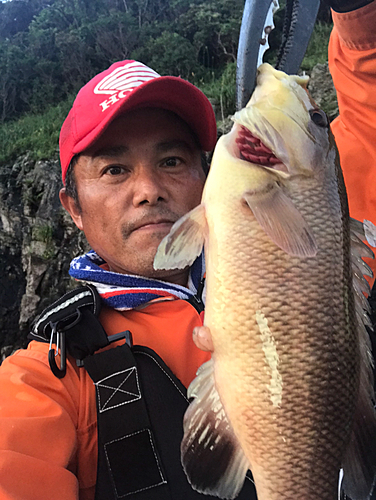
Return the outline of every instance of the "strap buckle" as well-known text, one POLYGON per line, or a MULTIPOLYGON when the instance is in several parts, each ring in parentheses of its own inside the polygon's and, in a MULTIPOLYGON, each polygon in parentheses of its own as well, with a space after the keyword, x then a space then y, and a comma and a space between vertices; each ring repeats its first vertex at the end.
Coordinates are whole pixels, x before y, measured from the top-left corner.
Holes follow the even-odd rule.
MULTIPOLYGON (((128 330, 111 335, 112 336, 107 336, 108 342, 110 344, 119 340, 124 339, 125 339, 125 343, 131 348, 133 345, 133 340, 132 333, 128 330)), ((79 368, 84 366, 84 360, 82 359, 76 359, 76 364, 79 368)))
POLYGON ((60 321, 56 322, 50 322, 49 325, 51 329, 50 344, 48 355, 48 359, 51 370, 57 378, 64 378, 66 371, 66 331, 73 327, 80 322, 82 314, 80 309, 76 308, 76 315, 71 322, 63 327, 59 327, 60 321), (60 350, 60 368, 58 367, 55 359, 59 354, 59 348, 60 350), (52 344, 56 343, 56 348, 57 349, 53 349, 52 344), (56 336, 56 341, 55 343, 54 340, 56 336))
POLYGON ((51 370, 57 378, 63 378, 66 373, 66 355, 65 330, 58 330, 58 323, 54 323, 50 322, 51 330, 50 345, 48 355, 48 359, 51 370), (58 367, 55 359, 59 354, 60 349, 60 368, 58 367), (52 348, 52 343, 56 343, 56 349, 52 348), (55 336, 56 338, 56 342, 54 342, 55 336))
POLYGON ((107 337, 110 344, 124 338, 126 343, 129 347, 133 347, 133 342, 132 333, 128 330, 127 330, 120 332, 107 337))

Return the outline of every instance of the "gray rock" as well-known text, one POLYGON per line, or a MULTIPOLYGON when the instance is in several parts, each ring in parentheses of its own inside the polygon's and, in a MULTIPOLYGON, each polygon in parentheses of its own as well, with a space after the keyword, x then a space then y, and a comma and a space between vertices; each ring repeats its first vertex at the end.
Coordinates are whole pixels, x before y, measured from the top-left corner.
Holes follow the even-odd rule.
POLYGON ((86 251, 88 247, 84 236, 79 232, 70 218, 61 207, 58 194, 61 187, 60 166, 57 157, 47 161, 31 161, 26 153, 12 165, 4 165, 0 169, 0 352, 7 353, 20 346, 24 346, 33 319, 48 305, 77 284, 68 275, 69 264, 72 258, 86 251))
POLYGON ((338 106, 336 92, 328 66, 327 62, 326 64, 317 64, 313 69, 311 73, 308 88, 317 105, 323 109, 327 114, 331 122, 338 114, 338 106))

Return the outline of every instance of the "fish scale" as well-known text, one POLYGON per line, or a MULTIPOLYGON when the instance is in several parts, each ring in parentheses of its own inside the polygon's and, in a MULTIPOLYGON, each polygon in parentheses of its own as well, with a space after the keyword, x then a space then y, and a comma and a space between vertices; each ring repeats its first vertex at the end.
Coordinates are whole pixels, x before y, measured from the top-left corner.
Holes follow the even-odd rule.
POLYGON ((361 224, 350 223, 345 189, 333 138, 323 116, 318 125, 311 118, 318 109, 306 91, 307 79, 277 71, 268 65, 261 65, 255 91, 247 107, 235 114, 232 131, 218 140, 200 205, 175 224, 158 249, 154 264, 156 268, 183 267, 191 264, 204 243, 206 267, 206 302, 203 335, 209 337, 214 347, 211 359, 200 368, 188 391, 191 402, 184 418, 184 436, 181 447, 183 467, 193 488, 204 493, 231 499, 239 494, 248 467, 252 472, 259 500, 337 500, 339 470, 344 467, 344 492, 354 500, 367 500, 375 477, 376 417, 372 402, 372 381, 367 332, 359 319, 365 316, 366 301, 362 291, 367 289, 362 276, 356 276, 358 293, 354 293, 352 268, 368 252, 352 230, 364 237, 361 224), (256 153, 255 146, 271 152, 275 161, 266 164, 256 153))

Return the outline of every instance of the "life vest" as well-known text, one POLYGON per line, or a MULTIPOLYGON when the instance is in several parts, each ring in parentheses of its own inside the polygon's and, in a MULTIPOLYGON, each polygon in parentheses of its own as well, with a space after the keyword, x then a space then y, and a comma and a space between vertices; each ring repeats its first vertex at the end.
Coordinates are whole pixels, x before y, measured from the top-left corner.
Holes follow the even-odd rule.
MULTIPOLYGON (((217 498, 196 492, 189 484, 180 462, 180 446, 183 436, 183 416, 189 403, 186 388, 156 353, 146 346, 132 346, 132 334, 127 330, 108 337, 98 319, 101 300, 94 286, 86 285, 68 293, 45 310, 37 320, 29 338, 50 343, 49 361, 53 373, 60 378, 64 377, 66 368, 65 357, 67 351, 77 360, 77 364, 87 370, 96 388, 96 395, 98 430, 98 465, 95 500, 108 500, 124 498, 128 500, 194 500, 200 498, 217 498), (100 351, 121 338, 125 339, 123 345, 100 351), (56 349, 60 355, 60 367, 55 362, 56 349)), ((257 496, 250 471, 245 480, 243 488, 237 498, 241 500, 255 500, 257 496)), ((200 297, 196 297, 191 303, 200 312, 204 309, 200 297)))

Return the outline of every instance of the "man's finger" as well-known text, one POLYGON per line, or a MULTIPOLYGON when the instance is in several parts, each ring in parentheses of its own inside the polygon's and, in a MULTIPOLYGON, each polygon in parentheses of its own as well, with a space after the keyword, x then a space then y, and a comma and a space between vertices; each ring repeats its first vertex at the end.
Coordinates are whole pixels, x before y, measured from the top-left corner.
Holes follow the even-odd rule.
POLYGON ((202 326, 200 327, 195 327, 193 331, 193 340, 196 346, 200 349, 204 351, 208 351, 213 352, 214 348, 210 331, 208 327, 202 326))

